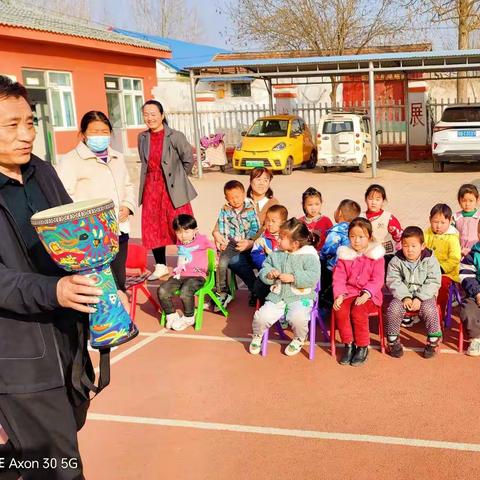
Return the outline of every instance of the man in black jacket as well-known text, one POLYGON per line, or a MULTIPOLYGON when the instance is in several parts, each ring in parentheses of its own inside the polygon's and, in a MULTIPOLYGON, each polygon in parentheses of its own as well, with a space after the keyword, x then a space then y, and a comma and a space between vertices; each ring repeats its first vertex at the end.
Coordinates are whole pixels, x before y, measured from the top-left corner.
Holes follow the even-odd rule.
POLYGON ((84 424, 89 403, 87 386, 93 378, 93 371, 87 349, 88 318, 86 314, 95 311, 90 305, 98 302, 99 290, 91 285, 88 278, 77 275, 68 275, 57 267, 42 246, 29 220, 35 212, 71 202, 54 169, 31 153, 35 136, 32 113, 24 86, 0 75, 0 424, 8 437, 8 442, 0 446, 0 479, 16 478, 19 472, 23 479, 84 479, 78 447, 77 432, 84 424))

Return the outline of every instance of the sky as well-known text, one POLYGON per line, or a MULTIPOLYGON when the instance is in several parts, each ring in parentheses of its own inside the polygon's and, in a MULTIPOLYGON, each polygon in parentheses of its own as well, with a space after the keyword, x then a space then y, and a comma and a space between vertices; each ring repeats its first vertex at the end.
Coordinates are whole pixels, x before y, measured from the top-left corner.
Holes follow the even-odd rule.
MULTIPOLYGON (((220 15, 216 12, 217 4, 221 5, 225 2, 221 0, 186 0, 188 5, 196 7, 202 23, 204 27, 204 36, 201 43, 222 48, 232 49, 232 47, 227 44, 226 39, 219 33, 225 31, 228 27, 228 20, 224 15, 220 15), (214 23, 211 19, 215 19, 214 23)), ((98 1, 90 1, 93 19, 104 18, 111 18, 111 23, 102 19, 102 23, 112 24, 114 26, 134 29, 134 25, 129 19, 133 17, 129 14, 130 6, 134 0, 102 0, 98 1)))

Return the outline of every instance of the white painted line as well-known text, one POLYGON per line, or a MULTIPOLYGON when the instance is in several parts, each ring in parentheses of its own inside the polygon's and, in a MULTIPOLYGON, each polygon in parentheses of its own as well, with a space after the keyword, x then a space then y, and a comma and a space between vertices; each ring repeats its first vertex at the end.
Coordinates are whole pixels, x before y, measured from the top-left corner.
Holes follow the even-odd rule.
POLYGON ((475 452, 480 452, 480 444, 443 441, 387 436, 345 433, 339 432, 325 432, 319 431, 244 425, 208 422, 182 420, 146 417, 125 416, 94 413, 89 413, 87 417, 90 420, 135 424, 188 428, 217 431, 225 431, 241 433, 250 433, 268 435, 307 438, 325 440, 393 445, 462 451, 475 452))
MULTIPOLYGON (((168 330, 164 328, 156 333, 147 337, 143 340, 139 342, 110 359, 110 365, 114 365, 116 363, 147 345, 156 339, 164 335, 168 330)), ((95 373, 99 373, 99 367, 95 367, 95 373)))

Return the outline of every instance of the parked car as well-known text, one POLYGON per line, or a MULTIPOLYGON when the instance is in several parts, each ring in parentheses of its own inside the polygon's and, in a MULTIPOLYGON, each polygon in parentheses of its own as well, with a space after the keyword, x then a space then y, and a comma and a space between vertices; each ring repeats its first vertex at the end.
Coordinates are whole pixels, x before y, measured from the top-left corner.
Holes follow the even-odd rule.
POLYGON ((309 129, 301 117, 289 115, 277 115, 258 118, 246 132, 242 132, 242 140, 235 149, 232 161, 234 170, 242 172, 258 167, 264 167, 274 170, 279 170, 286 175, 291 174, 294 168, 304 165, 308 168, 315 168, 317 161, 316 148, 309 129))
MULTIPOLYGON (((371 135, 370 118, 364 113, 333 112, 322 116, 318 127, 317 138, 318 164, 326 170, 330 167, 338 166, 347 167, 356 167, 361 172, 365 172, 367 168, 371 163, 371 135)), ((379 158, 377 144, 377 162, 379 158)), ((381 134, 381 129, 376 132, 381 134)))
POLYGON ((434 172, 443 172, 445 163, 468 162, 480 162, 480 104, 473 104, 465 105, 457 104, 445 108, 440 121, 433 127, 432 144, 433 168, 434 172))

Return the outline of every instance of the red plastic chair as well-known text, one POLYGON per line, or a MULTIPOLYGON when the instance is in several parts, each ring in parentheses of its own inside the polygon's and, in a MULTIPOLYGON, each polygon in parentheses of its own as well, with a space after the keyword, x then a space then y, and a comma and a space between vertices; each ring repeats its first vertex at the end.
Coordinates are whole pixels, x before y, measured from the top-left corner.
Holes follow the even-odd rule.
MULTIPOLYGON (((373 317, 378 317, 378 323, 379 327, 378 328, 380 340, 380 347, 381 353, 385 353, 384 333, 383 324, 383 319, 382 306, 376 307, 376 311, 369 314, 369 319, 373 317)), ((335 320, 334 311, 332 308, 331 317, 330 337, 331 349, 331 354, 334 358, 336 355, 335 330, 335 320)))
POLYGON ((135 320, 138 290, 142 291, 146 297, 155 308, 156 312, 160 310, 160 306, 150 293, 146 285, 146 279, 150 276, 151 272, 147 270, 147 250, 141 245, 133 244, 129 244, 126 263, 127 274, 126 283, 127 290, 131 290, 130 317, 134 323, 135 320), (133 271, 133 270, 137 271, 137 275, 128 275, 128 271, 133 271))

